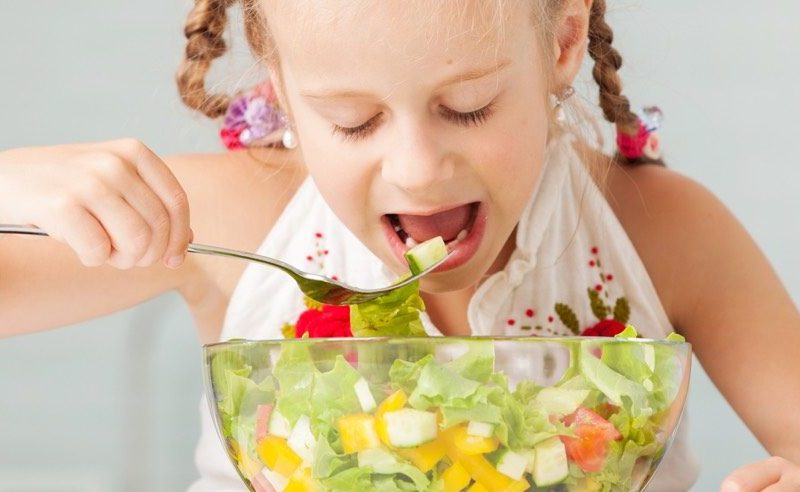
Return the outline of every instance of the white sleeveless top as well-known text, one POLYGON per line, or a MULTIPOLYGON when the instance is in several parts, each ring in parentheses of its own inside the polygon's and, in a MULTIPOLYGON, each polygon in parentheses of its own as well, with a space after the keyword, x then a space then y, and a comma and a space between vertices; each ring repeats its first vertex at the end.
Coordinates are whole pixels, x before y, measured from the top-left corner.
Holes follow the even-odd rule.
MULTIPOLYGON (((599 316, 627 303, 630 322, 647 338, 663 338, 673 330, 643 263, 615 215, 573 148, 570 137, 559 137, 549 144, 539 187, 521 216, 517 231, 516 248, 504 270, 494 274, 484 281, 469 303, 468 318, 474 335, 572 335, 599 322, 599 316)), ((319 271, 357 286, 376 287, 390 283, 395 276, 354 236, 332 212, 309 177, 299 189, 257 252, 312 271, 319 271)), ((280 271, 252 264, 246 268, 230 302, 221 338, 275 339, 283 337, 280 330, 284 323, 293 323, 306 308, 296 284, 280 271)), ((246 491, 218 438, 204 397, 201 401, 202 432, 195 457, 201 478, 190 487, 190 492, 246 491)), ((673 492, 689 490, 698 475, 700 465, 688 445, 687 419, 684 415, 673 444, 648 488, 648 492, 673 492)), ((430 335, 442 335, 423 314, 423 324, 430 335)))

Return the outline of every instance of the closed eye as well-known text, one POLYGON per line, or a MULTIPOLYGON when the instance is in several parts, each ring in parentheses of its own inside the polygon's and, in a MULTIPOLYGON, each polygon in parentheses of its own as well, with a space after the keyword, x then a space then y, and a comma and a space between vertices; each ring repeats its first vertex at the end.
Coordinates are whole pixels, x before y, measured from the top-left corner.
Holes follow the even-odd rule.
MULTIPOLYGON (((443 106, 439 108, 439 114, 448 121, 463 126, 477 126, 484 123, 492 114, 494 110, 494 102, 474 111, 468 112, 459 112, 443 106)), ((379 113, 364 123, 355 127, 345 127, 338 125, 332 125, 332 134, 341 136, 346 141, 357 141, 368 137, 378 126, 383 118, 383 113, 379 113)))
POLYGON ((485 122, 491 115, 494 109, 494 101, 486 106, 477 110, 469 112, 458 112, 446 107, 441 107, 439 111, 442 116, 449 121, 465 126, 476 126, 485 122))
POLYGON ((342 136, 343 139, 347 141, 355 141, 367 137, 377 126, 382 118, 383 113, 379 113, 359 126, 353 127, 344 127, 337 125, 333 125, 333 134, 342 136))

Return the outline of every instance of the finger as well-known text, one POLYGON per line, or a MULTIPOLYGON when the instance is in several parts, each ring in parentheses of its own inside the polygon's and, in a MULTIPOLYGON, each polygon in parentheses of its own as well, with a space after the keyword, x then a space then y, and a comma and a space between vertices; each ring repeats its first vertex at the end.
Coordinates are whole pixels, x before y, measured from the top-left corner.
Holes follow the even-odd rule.
POLYGON ((150 228, 151 234, 149 246, 143 257, 137 262, 137 266, 149 266, 159 261, 164 255, 169 241, 170 223, 169 215, 159 197, 142 181, 137 179, 124 189, 123 196, 127 203, 144 218, 150 228))
POLYGON ((102 265, 109 259, 111 252, 111 241, 105 230, 96 218, 83 207, 76 204, 75 205, 63 208, 59 216, 58 221, 52 224, 41 222, 37 224, 56 240, 66 243, 76 254, 83 265, 89 267, 102 265))
POLYGON ((185 192, 175 177, 163 161, 145 146, 141 145, 133 150, 132 159, 140 176, 151 188, 163 203, 170 218, 170 230, 169 239, 164 258, 169 267, 177 267, 183 262, 191 236, 189 210, 187 197, 185 192))
POLYGON ((107 262, 113 266, 122 269, 129 269, 136 265, 148 250, 152 233, 148 224, 141 215, 134 210, 122 197, 116 194, 108 194, 104 196, 94 196, 87 205, 88 210, 96 217, 105 230, 111 242, 111 253, 107 262))
POLYGON ((788 468, 788 462, 781 458, 773 457, 768 459, 741 467, 729 475, 722 483, 720 492, 760 492, 765 488, 778 482, 780 479, 784 469, 788 468))
POLYGON ((800 488, 800 480, 794 480, 786 479, 782 477, 780 481, 763 489, 763 492, 797 492, 800 488))

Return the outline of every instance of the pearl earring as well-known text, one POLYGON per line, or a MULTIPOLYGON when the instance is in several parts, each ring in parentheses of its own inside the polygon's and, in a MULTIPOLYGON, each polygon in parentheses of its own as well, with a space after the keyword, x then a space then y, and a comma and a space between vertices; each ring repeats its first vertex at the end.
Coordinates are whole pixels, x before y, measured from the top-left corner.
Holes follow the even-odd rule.
POLYGON ((296 135, 294 131, 288 126, 287 126, 282 136, 282 143, 284 147, 288 149, 292 149, 296 148, 298 143, 296 135))
POLYGON ((555 118, 558 123, 562 124, 566 121, 566 117, 563 106, 564 102, 575 94, 575 90, 573 86, 568 86, 563 90, 561 94, 555 97, 555 118))

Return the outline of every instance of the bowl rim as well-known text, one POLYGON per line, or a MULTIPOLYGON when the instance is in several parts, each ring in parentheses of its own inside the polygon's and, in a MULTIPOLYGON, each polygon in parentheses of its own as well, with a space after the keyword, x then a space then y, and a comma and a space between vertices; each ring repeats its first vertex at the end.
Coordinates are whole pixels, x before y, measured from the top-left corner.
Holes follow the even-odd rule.
POLYGON ((536 343, 559 342, 600 342, 604 344, 618 344, 637 343, 649 345, 660 345, 672 347, 687 346, 690 350, 693 346, 687 341, 675 341, 663 339, 639 338, 622 338, 595 336, 460 336, 380 336, 378 337, 328 337, 312 338, 308 337, 300 338, 253 339, 241 338, 236 338, 201 345, 204 351, 227 347, 253 345, 269 345, 280 346, 287 343, 294 343, 309 344, 339 342, 371 343, 384 342, 401 343, 413 341, 418 343, 422 340, 435 340, 439 343, 454 342, 495 341, 536 343))

